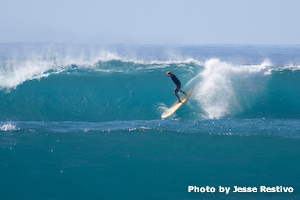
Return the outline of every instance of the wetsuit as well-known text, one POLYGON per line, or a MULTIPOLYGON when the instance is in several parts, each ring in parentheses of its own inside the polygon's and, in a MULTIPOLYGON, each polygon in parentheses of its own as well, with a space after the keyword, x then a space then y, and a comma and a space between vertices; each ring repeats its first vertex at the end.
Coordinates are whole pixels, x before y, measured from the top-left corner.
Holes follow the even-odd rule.
POLYGON ((177 93, 181 87, 181 83, 177 77, 173 74, 171 74, 171 78, 176 85, 176 87, 174 91, 175 92, 177 93))

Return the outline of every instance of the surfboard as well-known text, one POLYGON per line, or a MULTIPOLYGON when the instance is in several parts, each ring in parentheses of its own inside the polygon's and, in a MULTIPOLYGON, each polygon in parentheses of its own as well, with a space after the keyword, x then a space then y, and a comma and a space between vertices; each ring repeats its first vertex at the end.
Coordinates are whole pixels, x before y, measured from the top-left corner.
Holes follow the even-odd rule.
POLYGON ((161 118, 164 119, 169 117, 174 113, 186 102, 193 92, 194 90, 194 88, 192 88, 185 93, 187 94, 185 94, 181 97, 180 98, 181 102, 178 102, 178 100, 168 109, 161 115, 161 118))

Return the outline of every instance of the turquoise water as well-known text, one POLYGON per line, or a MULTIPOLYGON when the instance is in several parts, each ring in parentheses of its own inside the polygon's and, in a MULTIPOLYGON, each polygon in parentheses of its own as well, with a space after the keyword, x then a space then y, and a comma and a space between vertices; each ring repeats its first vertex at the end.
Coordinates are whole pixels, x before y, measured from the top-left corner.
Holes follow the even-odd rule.
POLYGON ((300 197, 299 169, 300 159, 299 151, 300 121, 300 95, 299 46, 222 46, 218 45, 202 46, 128 46, 121 45, 99 46, 53 44, 0 44, 0 111, 0 191, 2 199, 275 199, 296 199, 300 197), (170 118, 163 120, 159 118, 164 110, 177 100, 173 93, 175 86, 169 77, 164 76, 166 71, 171 71, 181 80, 183 91, 195 86, 195 90, 188 102, 170 118), (293 188, 293 192, 259 192, 260 186, 273 187, 280 186, 293 188), (215 193, 188 192, 188 186, 207 187, 217 188, 215 193), (258 193, 234 193, 234 186, 243 187, 258 187, 258 193), (229 194, 219 192, 219 186, 231 188, 229 194))

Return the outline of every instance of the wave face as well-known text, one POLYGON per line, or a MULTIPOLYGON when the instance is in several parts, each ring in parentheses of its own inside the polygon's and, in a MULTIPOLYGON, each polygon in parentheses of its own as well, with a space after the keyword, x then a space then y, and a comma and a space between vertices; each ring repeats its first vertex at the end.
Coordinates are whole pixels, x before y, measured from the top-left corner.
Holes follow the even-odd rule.
POLYGON ((177 98, 173 95, 174 85, 170 78, 165 76, 166 71, 171 71, 181 80, 183 90, 187 90, 194 85, 195 90, 186 106, 178 111, 174 117, 191 120, 231 118, 244 119, 251 118, 300 119, 300 62, 298 57, 299 47, 241 46, 203 46, 197 47, 177 46, 173 47, 145 46, 126 47, 121 45, 102 47, 78 45, 56 45, 42 44, 32 45, 18 44, 14 45, 2 44, 0 50, 1 55, 0 68, 0 107, 1 113, 0 120, 51 121, 98 121, 159 119, 165 108, 171 106, 177 98))

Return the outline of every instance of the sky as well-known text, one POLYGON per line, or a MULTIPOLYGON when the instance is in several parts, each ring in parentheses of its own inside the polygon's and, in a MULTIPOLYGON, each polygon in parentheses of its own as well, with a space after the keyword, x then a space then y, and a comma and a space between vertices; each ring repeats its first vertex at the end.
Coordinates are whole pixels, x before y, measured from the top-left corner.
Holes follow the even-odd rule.
POLYGON ((274 45, 289 44, 293 45, 300 44, 300 0, 294 0, 0 0, 0 43, 32 42, 48 42, 61 43, 90 44, 186 44, 190 45, 213 44, 269 44, 274 45))

